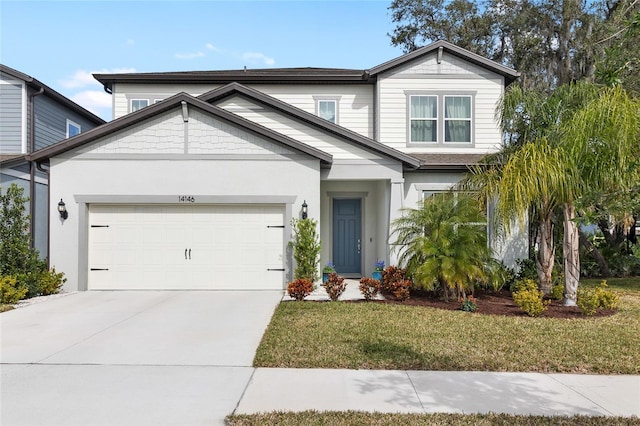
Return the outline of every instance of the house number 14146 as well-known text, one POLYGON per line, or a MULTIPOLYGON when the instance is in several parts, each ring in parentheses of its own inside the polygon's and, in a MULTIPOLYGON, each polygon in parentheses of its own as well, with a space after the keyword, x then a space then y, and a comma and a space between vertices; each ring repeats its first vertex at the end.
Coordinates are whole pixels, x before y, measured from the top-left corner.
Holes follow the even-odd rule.
POLYGON ((178 196, 178 199, 180 203, 193 203, 196 201, 195 198, 196 197, 183 195, 184 196, 178 196))

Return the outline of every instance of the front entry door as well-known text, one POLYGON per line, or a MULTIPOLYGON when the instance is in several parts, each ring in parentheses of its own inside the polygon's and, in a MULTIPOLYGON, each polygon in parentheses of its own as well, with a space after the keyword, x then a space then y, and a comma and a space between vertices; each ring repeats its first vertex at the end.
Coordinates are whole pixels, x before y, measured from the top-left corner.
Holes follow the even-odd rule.
POLYGON ((338 273, 343 274, 361 274, 361 199, 333 199, 333 262, 338 273))

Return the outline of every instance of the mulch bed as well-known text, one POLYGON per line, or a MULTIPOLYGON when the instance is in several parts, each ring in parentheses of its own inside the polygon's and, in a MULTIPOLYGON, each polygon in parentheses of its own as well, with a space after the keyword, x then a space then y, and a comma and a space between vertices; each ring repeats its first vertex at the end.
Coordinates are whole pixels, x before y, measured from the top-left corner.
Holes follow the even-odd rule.
MULTIPOLYGON (((507 289, 499 292, 485 291, 476 291, 474 296, 477 300, 478 309, 474 314, 497 315, 520 317, 527 317, 527 314, 521 310, 513 301, 511 294, 507 289)), ((460 303, 456 300, 450 300, 446 302, 433 292, 420 291, 412 290, 410 299, 402 302, 393 300, 393 296, 386 294, 382 294, 388 299, 372 301, 371 303, 397 304, 413 306, 424 306, 449 310, 460 310, 460 303)), ((594 316, 586 316, 581 313, 578 307, 566 307, 562 305, 562 301, 553 300, 541 317, 548 318, 580 319, 611 316, 616 313, 616 310, 599 310, 594 316)))

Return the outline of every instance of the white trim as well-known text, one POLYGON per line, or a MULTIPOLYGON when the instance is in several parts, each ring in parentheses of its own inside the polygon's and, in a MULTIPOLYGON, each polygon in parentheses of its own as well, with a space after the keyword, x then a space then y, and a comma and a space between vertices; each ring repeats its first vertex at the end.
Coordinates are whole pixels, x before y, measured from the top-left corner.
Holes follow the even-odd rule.
POLYGON ((443 107, 442 112, 442 119, 443 123, 442 134, 442 143, 446 145, 455 144, 471 144, 473 141, 474 125, 473 121, 474 113, 474 107, 473 96, 469 95, 446 94, 442 96, 442 103, 443 107), (462 142, 458 141, 446 141, 446 127, 447 121, 468 121, 470 124, 470 140, 462 142), (469 118, 446 118, 446 98, 468 98, 470 103, 470 114, 469 118))
MULTIPOLYGON (((334 105, 334 118, 333 124, 339 124, 339 102, 342 96, 326 96, 314 95, 313 98, 315 102, 315 115, 316 115, 322 118, 320 115, 320 102, 332 102, 334 105)), ((328 121, 332 122, 329 119, 328 121)))
MULTIPOLYGON (((22 154, 28 153, 28 120, 27 116, 28 112, 28 104, 27 100, 28 94, 27 88, 25 83, 21 81, 22 91, 22 112, 21 110, 22 119, 21 152, 22 154)), ((35 141, 32 145, 35 146, 35 141)), ((32 105, 33 108, 36 105, 32 105)))
MULTIPOLYGON (((69 138, 70 136, 69 127, 72 126, 77 128, 78 129, 78 133, 79 135, 82 131, 81 125, 69 119, 66 119, 66 138, 69 138)), ((77 135, 72 135, 75 136, 77 135)))

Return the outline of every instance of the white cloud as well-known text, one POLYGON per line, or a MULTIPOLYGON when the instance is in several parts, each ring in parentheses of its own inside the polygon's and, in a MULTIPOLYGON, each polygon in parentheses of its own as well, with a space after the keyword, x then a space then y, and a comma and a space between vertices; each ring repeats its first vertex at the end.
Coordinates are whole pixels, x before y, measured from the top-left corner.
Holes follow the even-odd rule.
POLYGON ((207 49, 218 53, 224 53, 225 51, 221 49, 210 43, 206 43, 205 46, 207 49))
POLYGON ((185 53, 176 53, 175 56, 178 59, 192 59, 196 58, 203 57, 206 55, 202 52, 198 51, 199 52, 185 53))
POLYGON ((75 94, 70 99, 95 114, 102 117, 103 119, 108 120, 111 118, 112 96, 103 91, 97 90, 87 90, 75 94))
POLYGON ((135 68, 117 68, 113 69, 104 69, 92 71, 88 71, 80 69, 75 72, 74 75, 66 79, 58 81, 62 86, 68 89, 76 89, 99 84, 94 78, 92 74, 95 73, 102 73, 106 74, 111 73, 130 73, 135 72, 135 68))
POLYGON ((274 58, 268 57, 262 53, 256 52, 246 52, 242 54, 242 59, 250 63, 257 63, 261 62, 265 65, 271 66, 275 64, 274 58))

